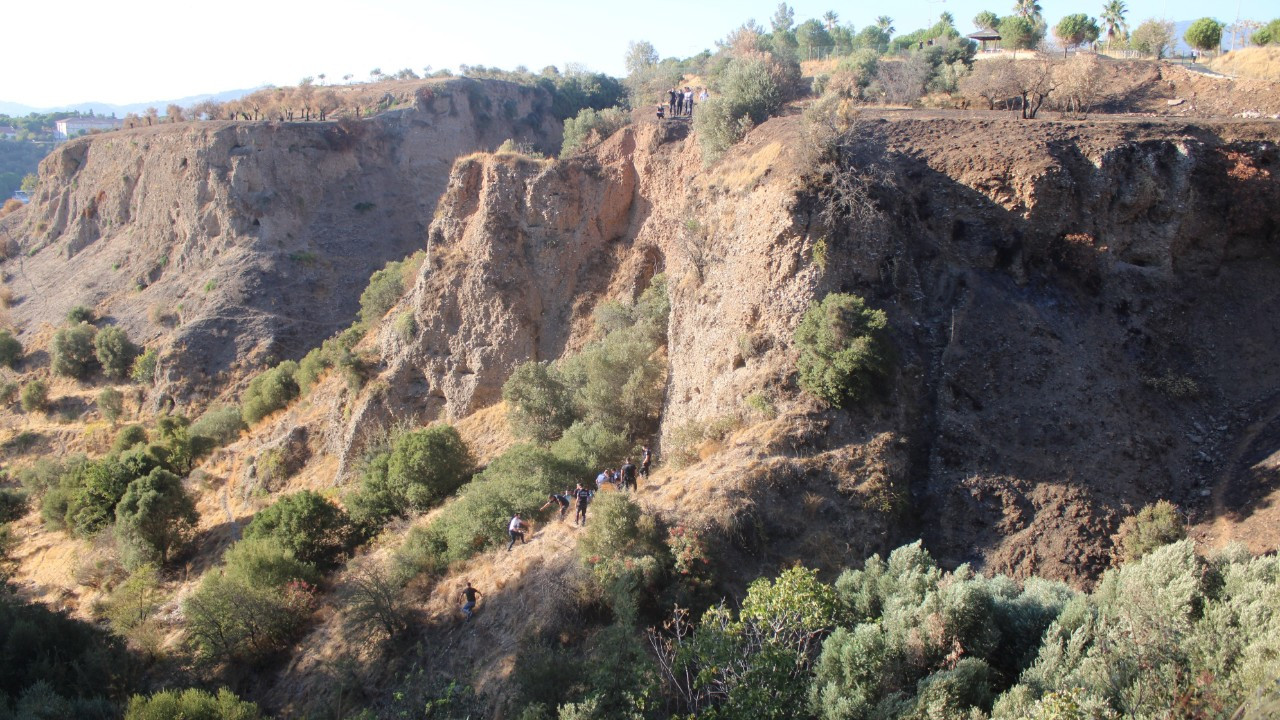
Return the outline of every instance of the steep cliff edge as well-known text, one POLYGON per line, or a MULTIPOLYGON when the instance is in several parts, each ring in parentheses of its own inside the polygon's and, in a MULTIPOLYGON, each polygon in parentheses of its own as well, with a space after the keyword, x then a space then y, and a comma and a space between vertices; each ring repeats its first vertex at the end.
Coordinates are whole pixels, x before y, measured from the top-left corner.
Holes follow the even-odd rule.
MULTIPOLYGON (((1095 576, 1109 561, 1109 536, 1120 517, 1156 497, 1172 498, 1195 514, 1209 512, 1210 495, 1235 431, 1268 408, 1278 379, 1268 351, 1280 337, 1272 292, 1280 201, 1274 126, 1266 124, 1028 123, 1002 119, 914 119, 890 115, 859 122, 818 177, 798 118, 770 121, 710 171, 701 170, 696 145, 676 130, 643 123, 611 139, 589 157, 552 164, 488 158, 458 165, 432 230, 431 259, 401 309, 413 312, 423 332, 407 344, 389 323, 376 334, 386 363, 380 392, 365 396, 334 448, 340 453, 360 448, 360 435, 397 419, 457 418, 498 401, 501 384, 514 366, 527 359, 555 359, 590 333, 589 311, 602 299, 637 296, 654 272, 667 272, 672 298, 664 440, 683 425, 752 417, 745 400, 756 394, 781 411, 821 423, 817 434, 804 423, 801 455, 840 451, 861 456, 878 437, 881 456, 866 461, 899 469, 892 482, 910 509, 905 517, 884 520, 898 538, 923 534, 948 562, 976 561, 1001 571, 1076 579, 1095 576), (857 292, 890 314, 899 367, 886 401, 849 412, 819 410, 794 387, 792 331, 808 303, 830 291, 857 292), (827 212, 825 206, 842 194, 862 207, 827 212)), ((858 486, 865 462, 842 465, 833 459, 824 476, 832 486, 858 486)), ((877 543, 855 543, 842 562, 854 562, 877 543)), ((714 473, 722 458, 687 472, 692 477, 714 473)))
POLYGON ((350 322, 371 272, 421 248, 454 159, 513 138, 549 150, 559 146, 560 124, 548 111, 551 99, 541 90, 494 81, 454 80, 422 82, 403 107, 366 120, 319 123, 201 122, 121 131, 70 141, 42 163, 39 188, 30 207, 6 221, 6 232, 19 241, 22 256, 4 266, 15 301, 11 319, 31 337, 45 324, 57 325, 70 307, 82 303, 117 321, 136 341, 164 349, 155 392, 197 402, 221 394, 263 363, 298 356, 350 322))

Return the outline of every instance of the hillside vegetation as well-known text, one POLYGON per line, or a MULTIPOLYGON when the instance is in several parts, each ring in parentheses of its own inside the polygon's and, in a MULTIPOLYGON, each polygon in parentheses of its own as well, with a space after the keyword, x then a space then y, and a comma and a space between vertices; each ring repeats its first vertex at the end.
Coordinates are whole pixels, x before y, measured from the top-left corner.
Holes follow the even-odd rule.
MULTIPOLYGON (((1268 106, 1270 85, 1224 80, 1158 63, 1028 50, 1050 34, 1031 9, 982 21, 1025 33, 1014 58, 981 58, 945 14, 936 25, 896 37, 890 17, 862 30, 795 18, 784 4, 769 25, 742 25, 712 53, 663 61, 647 42, 628 48, 628 77, 468 67, 464 78, 389 78, 345 90, 344 110, 315 105, 313 82, 65 144, 44 161, 32 204, 7 214, 0 342, 0 654, 0 717, 677 718, 1263 718, 1275 714, 1280 663, 1278 420, 1280 130, 1261 118, 1210 119, 1268 106), (661 119, 650 109, 684 85, 709 88, 689 114, 661 119), (1154 107, 1183 118, 1105 117, 1154 107), (468 584, 480 593, 473 618, 460 611, 468 584)), ((1066 45, 1133 41, 1083 15, 1051 31, 1066 45)))

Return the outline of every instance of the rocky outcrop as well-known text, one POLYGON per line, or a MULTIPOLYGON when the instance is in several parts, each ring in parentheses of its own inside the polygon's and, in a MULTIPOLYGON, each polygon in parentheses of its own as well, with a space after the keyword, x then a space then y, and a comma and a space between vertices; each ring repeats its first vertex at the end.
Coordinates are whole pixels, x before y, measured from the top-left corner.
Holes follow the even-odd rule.
MULTIPOLYGON (((1109 561, 1109 535, 1119 518, 1154 497, 1170 497, 1196 513, 1231 431, 1268 400, 1279 378, 1267 352, 1280 338, 1270 303, 1280 202, 1273 127, 1261 125, 1179 127, 1138 123, 1095 126, 990 119, 867 121, 845 139, 840 161, 814 176, 816 154, 805 151, 800 122, 782 119, 765 124, 712 169, 703 171, 695 143, 676 128, 642 124, 615 136, 588 156, 553 164, 507 156, 469 159, 457 164, 431 233, 430 259, 399 313, 411 313, 419 330, 409 341, 389 322, 377 332, 386 366, 379 391, 366 395, 334 441, 341 454, 360 449, 364 434, 397 420, 456 419, 498 400, 505 376, 521 361, 559 358, 589 337, 591 311, 601 299, 635 297, 655 271, 667 272, 672 301, 664 430, 750 414, 744 400, 758 394, 783 411, 830 415, 824 436, 787 452, 830 452, 893 433, 910 511, 892 532, 901 540, 922 534, 947 562, 974 561, 1017 574, 1041 573, 1076 580, 1093 576, 1109 561), (808 303, 830 291, 854 291, 889 312, 899 368, 883 402, 848 412, 820 411, 794 386, 792 332, 808 303), (841 194, 858 201, 831 213, 826 205, 841 194)), ((837 470, 828 473, 836 484, 858 485, 837 470)))
POLYGON ((353 320, 359 296, 374 269, 425 247, 427 230, 455 159, 513 138, 550 150, 558 146, 560 130, 544 91, 495 81, 454 80, 422 83, 410 105, 365 120, 316 123, 199 122, 113 132, 71 141, 51 154, 41 166, 39 191, 12 234, 20 237, 25 259, 6 268, 19 303, 13 310, 14 323, 32 333, 43 323, 58 324, 68 308, 85 303, 124 326, 135 340, 164 348, 157 390, 187 402, 221 394, 265 363, 298 356, 353 320))

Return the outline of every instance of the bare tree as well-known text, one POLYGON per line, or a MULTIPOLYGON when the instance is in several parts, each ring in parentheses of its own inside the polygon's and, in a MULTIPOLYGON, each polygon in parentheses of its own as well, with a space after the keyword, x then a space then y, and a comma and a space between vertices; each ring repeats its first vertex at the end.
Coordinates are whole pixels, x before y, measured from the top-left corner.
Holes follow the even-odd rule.
POLYGON ((1074 116, 1086 114, 1097 101, 1101 90, 1102 80, 1102 68, 1100 62, 1094 54, 1079 53, 1068 61, 1057 65, 1054 69, 1059 105, 1067 112, 1074 116))
POLYGON ((159 118, 159 110, 153 106, 147 108, 144 112, 145 121, 147 126, 151 126, 153 123, 157 123, 159 118))
POLYGON ((185 122, 185 116, 183 108, 176 104, 169 104, 166 109, 166 116, 170 123, 185 122))
POLYGON ((700 283, 705 279, 705 270, 711 259, 711 237, 707 228, 691 218, 686 222, 680 237, 682 247, 694 268, 700 283))
POLYGON ((396 637, 408 627, 408 615, 401 597, 401 591, 404 585, 401 578, 386 568, 375 565, 353 570, 348 579, 344 598, 346 618, 351 628, 368 635, 382 635, 389 639, 396 637))
POLYGON ((1037 58, 1016 63, 1022 114, 1023 119, 1034 119, 1047 98, 1055 91, 1057 84, 1054 71, 1055 63, 1045 58, 1037 58))

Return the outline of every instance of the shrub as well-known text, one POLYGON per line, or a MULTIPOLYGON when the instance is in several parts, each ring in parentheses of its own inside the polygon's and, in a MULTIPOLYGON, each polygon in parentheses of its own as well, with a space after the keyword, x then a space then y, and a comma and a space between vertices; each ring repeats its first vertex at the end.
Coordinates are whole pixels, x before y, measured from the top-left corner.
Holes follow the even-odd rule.
POLYGON ((356 569, 347 577, 343 602, 343 607, 347 624, 366 636, 383 635, 387 639, 395 638, 409 626, 409 615, 400 594, 405 578, 400 572, 377 566, 356 569))
POLYGON ((1254 44, 1261 45, 1280 44, 1280 19, 1273 19, 1268 23, 1252 35, 1251 39, 1254 44))
POLYGON ((134 359, 130 372, 130 377, 133 381, 143 385, 150 384, 154 381, 158 358, 158 353, 153 347, 145 350, 134 359))
POLYGON ((353 515, 360 524, 379 524, 389 518, 403 516, 412 510, 425 510, 437 504, 460 487, 470 474, 473 463, 470 453, 455 429, 447 425, 439 425, 423 430, 405 433, 395 439, 389 452, 373 454, 362 471, 361 488, 348 500, 353 515))
POLYGON ((561 438, 551 445, 551 450, 558 458, 591 470, 618 466, 631 449, 626 437, 599 424, 580 421, 575 423, 566 430, 561 438))
POLYGON ((585 471, 580 467, 557 458, 547 450, 531 445, 517 445, 494 460, 460 491, 460 498, 446 507, 432 524, 427 535, 420 538, 444 564, 464 560, 480 550, 506 542, 507 523, 516 511, 532 517, 551 492, 560 492, 573 487, 585 471))
POLYGON ((303 491, 283 496, 269 507, 257 513, 250 524, 245 528, 243 538, 269 538, 275 540, 302 562, 311 564, 322 570, 335 567, 343 554, 349 551, 354 539, 351 524, 346 512, 314 491, 303 491))
POLYGON ((574 417, 571 391, 566 385, 557 368, 548 362, 531 361, 519 365, 503 385, 502 396, 507 405, 508 421, 517 436, 542 443, 553 442, 572 424, 574 417))
POLYGON ((129 339, 125 331, 117 326, 110 326, 97 333, 94 339, 95 355, 105 374, 108 378, 116 379, 126 377, 138 353, 138 349, 129 339))
POLYGON ((189 595, 183 605, 189 636, 202 656, 213 659, 259 663, 285 647, 295 637, 313 608, 312 588, 310 584, 316 578, 314 568, 297 560, 292 553, 273 540, 255 538, 242 540, 227 551, 222 571, 207 573, 197 589, 189 595))
POLYGON ((22 387, 20 394, 20 404, 23 411, 29 413, 46 411, 49 406, 48 389, 46 384, 40 380, 33 380, 22 387))
POLYGON ((39 603, 28 603, 7 592, 0 600, 0 668, 5 668, 0 680, 0 707, 4 708, 6 717, 25 718, 78 718, 107 720, 116 716, 117 710, 102 698, 127 680, 135 668, 120 642, 95 626, 50 609, 39 603), (10 701, 15 713, 9 715, 10 701))
POLYGON ((21 361, 23 354, 23 348, 21 342, 8 330, 0 330, 0 364, 6 367, 13 368, 21 361))
POLYGON ((838 407, 851 403, 864 402, 876 393, 879 384, 888 374, 887 319, 883 311, 868 308, 860 297, 848 294, 829 294, 821 303, 810 305, 795 332, 795 339, 800 351, 798 364, 800 386, 813 395, 838 407))
POLYGON ((366 328, 370 327, 382 318, 395 304, 404 292, 403 263, 396 261, 385 264, 384 268, 373 273, 366 288, 360 296, 360 323, 366 328))
POLYGON ((115 508, 116 534, 125 552, 126 566, 136 567, 147 562, 167 563, 171 552, 187 541, 198 519, 194 503, 185 490, 179 477, 162 468, 155 468, 147 475, 131 482, 115 508))
POLYGON ((1125 519, 1121 524, 1113 540, 1118 556, 1125 562, 1136 561, 1157 548, 1186 538, 1185 527, 1176 507, 1167 500, 1161 500, 1142 508, 1140 512, 1125 519))
POLYGON ((778 112, 799 81, 798 65, 791 61, 782 60, 766 52, 735 57, 729 61, 719 81, 719 95, 703 103, 694 117, 694 126, 698 134, 706 163, 714 162, 726 149, 740 140, 750 128, 778 112))
POLYGON ((82 323, 91 323, 95 322, 96 318, 94 311, 86 306, 78 305, 71 308, 66 315, 66 321, 72 325, 76 325, 82 323))
POLYGON ((609 137, 618 130, 630 124, 631 118, 628 112, 620 108, 609 108, 598 111, 588 108, 583 108, 576 117, 565 120, 561 156, 571 156, 588 143, 594 134, 597 142, 609 137))
POLYGON ((297 362, 286 361, 261 373, 250 382, 241 400, 241 412, 245 422, 252 424, 285 407, 299 394, 299 388, 294 376, 298 368, 297 362))
POLYGON ((21 518, 26 512, 28 508, 28 498, 26 493, 19 490, 7 488, 0 488, 0 524, 10 522, 21 518))
POLYGON ((130 699, 124 720, 170 720, 176 718, 187 720, 257 720, 263 716, 257 704, 241 699, 225 687, 220 689, 216 695, 196 688, 181 690, 172 689, 160 691, 150 696, 135 695, 130 699))
POLYGON ((1130 36, 1130 47, 1142 53, 1162 59, 1174 43, 1174 25, 1171 21, 1148 19, 1139 25, 1130 36))
POLYGON ((62 328, 55 333, 51 346, 51 369, 56 374, 77 379, 83 379, 93 371, 96 360, 94 341, 97 330, 86 322, 62 328))
POLYGON ((124 397, 122 393, 114 388, 108 387, 103 389, 98 393, 97 400, 97 405, 100 413, 104 419, 113 422, 120 418, 123 413, 123 401, 124 397))
POLYGON ((138 567, 122 582, 113 590, 101 609, 116 634, 124 636, 130 631, 148 621, 161 607, 163 600, 159 585, 159 577, 157 567, 151 564, 145 564, 138 567))
POLYGON ((611 492, 599 494, 591 504, 591 520, 577 545, 578 554, 583 560, 596 556, 624 555, 629 553, 631 547, 642 540, 640 523, 642 515, 641 508, 625 493, 611 492))
POLYGON ((112 443, 111 452, 115 453, 119 453, 130 449, 137 445, 147 443, 148 437, 145 429, 140 425, 124 425, 117 434, 112 443))
POLYGON ((610 333, 600 340, 585 347, 582 352, 563 363, 562 377, 573 392, 580 419, 630 437, 650 433, 653 429, 659 416, 664 389, 665 361, 657 352, 658 346, 651 330, 638 325, 610 333))
POLYGON ((236 440, 246 427, 241 415, 240 407, 231 405, 212 406, 189 427, 189 435, 208 438, 214 446, 226 445, 236 440))
POLYGON ((0 404, 8 405, 18 400, 20 387, 16 382, 7 381, 0 383, 0 404))
POLYGON ((155 466, 154 461, 141 454, 116 456, 111 455, 71 468, 59 483, 67 494, 65 518, 65 524, 82 537, 87 537, 105 528, 115 520, 116 507, 134 479, 150 472, 155 466))
POLYGON ((406 311, 397 316, 394 327, 397 337, 404 343, 408 344, 415 338, 418 332, 418 326, 412 311, 406 311))

